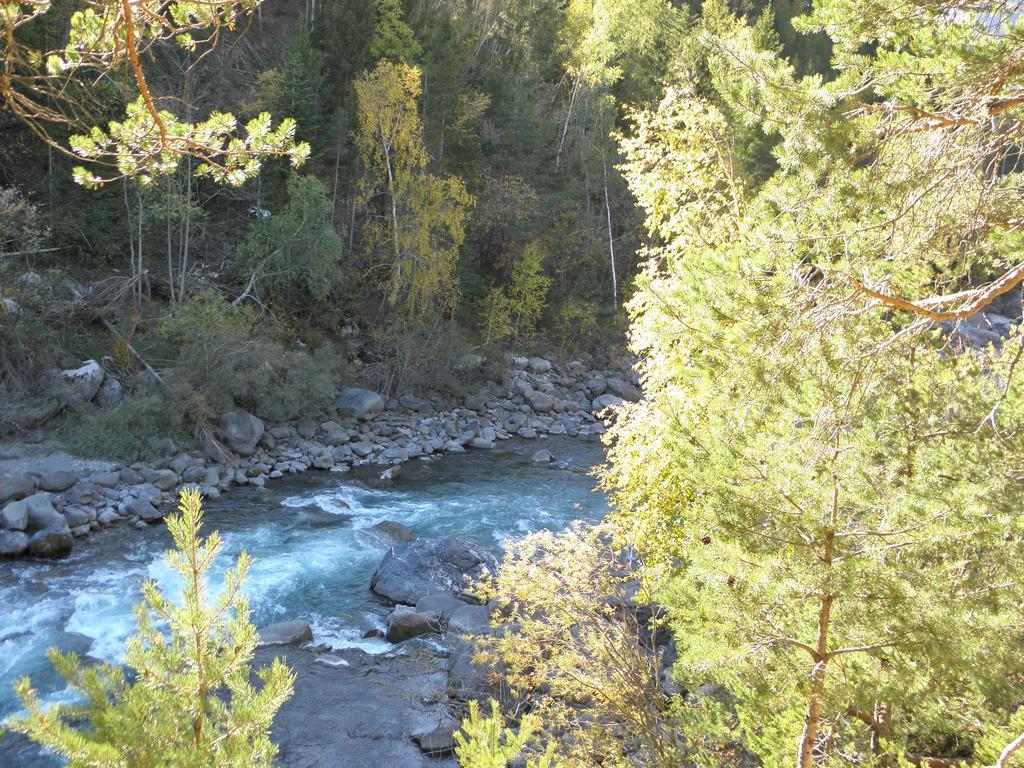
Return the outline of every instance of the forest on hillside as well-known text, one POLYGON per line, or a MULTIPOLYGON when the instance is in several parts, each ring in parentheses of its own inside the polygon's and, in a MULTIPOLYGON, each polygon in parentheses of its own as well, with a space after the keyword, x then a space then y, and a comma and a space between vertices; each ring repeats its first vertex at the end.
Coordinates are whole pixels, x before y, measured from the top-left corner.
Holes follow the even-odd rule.
MULTIPOLYGON (((275 121, 248 149, 266 155, 228 166, 201 151, 163 159, 129 134, 158 129, 137 113, 138 84, 131 68, 100 51, 69 66, 67 34, 89 35, 70 21, 90 3, 61 0, 12 6, 7 54, 12 65, 1 127, 3 316, 0 320, 0 387, 6 396, 0 422, 15 433, 49 418, 47 372, 107 357, 129 396, 115 414, 87 413, 76 418, 91 435, 109 439, 126 422, 137 432, 117 441, 120 451, 146 454, 152 433, 188 435, 234 404, 267 419, 296 418, 303 404, 324 403, 333 393, 324 383, 343 376, 391 393, 455 390, 483 357, 542 348, 573 354, 619 347, 644 233, 643 214, 623 177, 616 136, 631 133, 627 110, 656 106, 695 8, 641 0, 594 7, 590 2, 402 3, 397 0, 241 3, 240 11, 256 11, 196 33, 192 47, 174 44, 165 31, 146 40, 140 60, 156 114, 166 110, 177 131, 192 122, 211 132, 225 113, 241 127, 267 114, 275 121), (146 366, 160 372, 180 406, 170 412, 154 400, 154 378, 146 366), (65 60, 54 77, 32 69, 53 50, 65 60)), ((788 53, 806 70, 827 70, 827 45, 821 36, 797 38, 789 21, 801 4, 787 1, 741 9, 752 18, 768 10, 788 53)))
MULTIPOLYGON (((196 0, 0 0, 5 65, 0 74, 0 424, 18 434, 48 422, 73 450, 143 455, 204 438, 220 413, 238 407, 278 423, 327 407, 342 380, 391 397, 429 392, 464 396, 497 368, 511 368, 502 416, 570 411, 604 435, 608 461, 595 472, 612 505, 607 518, 509 540, 499 568, 478 570, 467 600, 482 613, 471 663, 484 670, 444 748, 465 768, 760 766, 767 768, 1019 766, 1024 752, 1024 403, 1021 287, 1024 282, 1024 28, 1017 0, 703 0, 452 0, 196 0), (104 360, 124 388, 114 403, 51 408, 50 373, 88 358, 104 360), (639 386, 589 370, 621 365, 625 346, 639 386)), ((187 598, 179 607, 150 583, 130 659, 142 683, 55 654, 57 669, 88 695, 89 728, 79 732, 81 710, 44 709, 26 679, 17 691, 28 712, 13 727, 82 765, 148 766, 162 748, 170 765, 272 765, 271 724, 294 679, 275 661, 258 693, 247 675, 256 641, 240 589, 250 561, 242 554, 215 606, 202 601, 218 538, 200 540, 200 495, 188 491, 170 524, 187 598), (131 729, 151 715, 151 734, 131 729)), ((388 620, 435 628, 452 618, 397 600, 388 620)), ((493 448, 495 432, 464 442, 493 448)))

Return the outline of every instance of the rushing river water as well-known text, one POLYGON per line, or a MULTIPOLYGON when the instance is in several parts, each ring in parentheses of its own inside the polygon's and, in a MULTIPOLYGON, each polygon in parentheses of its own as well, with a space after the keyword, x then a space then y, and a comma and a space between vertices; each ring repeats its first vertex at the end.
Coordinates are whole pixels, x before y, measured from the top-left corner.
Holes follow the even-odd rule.
MULTIPOLYGON (((254 559, 246 589, 256 625, 294 618, 309 620, 317 640, 378 654, 391 647, 382 640, 361 638, 368 628, 381 626, 381 610, 367 591, 371 575, 392 540, 372 526, 386 520, 407 525, 418 537, 465 534, 498 548, 505 539, 543 528, 560 529, 573 519, 601 517, 607 506, 588 470, 602 460, 602 446, 596 442, 553 438, 530 443, 506 444, 490 451, 475 451, 403 466, 400 479, 384 485, 374 480, 380 468, 346 474, 314 472, 274 482, 268 490, 240 489, 207 503, 206 532, 219 529, 225 546, 214 571, 219 575, 244 548, 254 559), (544 446, 557 457, 554 466, 532 464, 529 455, 544 446)), ((123 526, 95 534, 80 542, 70 559, 53 562, 0 561, 0 720, 19 709, 10 687, 16 678, 26 674, 49 701, 65 696, 61 681, 52 671, 44 651, 53 645, 103 660, 118 661, 135 626, 130 608, 141 599, 140 582, 150 577, 173 590, 174 576, 161 557, 171 541, 163 525, 140 532, 123 526)), ((30 760, 7 739, 0 741, 0 765, 9 768, 42 763, 30 760)))

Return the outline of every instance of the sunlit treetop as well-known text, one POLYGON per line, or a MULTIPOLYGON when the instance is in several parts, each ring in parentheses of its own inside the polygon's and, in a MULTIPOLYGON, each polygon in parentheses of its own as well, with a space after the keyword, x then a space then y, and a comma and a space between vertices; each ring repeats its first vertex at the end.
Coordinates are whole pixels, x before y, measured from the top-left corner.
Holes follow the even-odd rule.
POLYGON ((233 115, 217 112, 198 122, 185 121, 160 104, 160 96, 151 90, 142 61, 145 54, 158 44, 176 44, 201 58, 215 46, 223 32, 233 30, 260 5, 261 0, 204 0, 200 2, 163 2, 159 0, 90 0, 70 17, 65 46, 50 51, 40 50, 23 43, 34 22, 41 23, 51 8, 50 0, 27 0, 0 3, 0 24, 2 28, 0 90, 3 105, 45 141, 88 162, 89 166, 74 169, 77 182, 94 187, 117 178, 132 177, 146 184, 173 171, 187 155, 197 159, 196 172, 223 184, 238 185, 253 177, 266 157, 286 157, 296 168, 309 156, 309 145, 295 141, 295 122, 285 118, 274 128, 269 114, 262 114, 240 129, 233 115), (98 83, 125 67, 139 96, 127 105, 125 118, 72 136, 66 148, 51 134, 52 125, 64 125, 74 130, 88 126, 87 114, 92 106, 87 88, 74 87, 98 83))

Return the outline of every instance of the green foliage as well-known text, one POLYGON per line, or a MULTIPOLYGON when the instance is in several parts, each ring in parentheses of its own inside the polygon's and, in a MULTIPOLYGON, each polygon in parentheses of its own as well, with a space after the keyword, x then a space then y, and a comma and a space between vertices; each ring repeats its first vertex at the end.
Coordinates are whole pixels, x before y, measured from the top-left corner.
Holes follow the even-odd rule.
POLYGON ((560 534, 543 531, 529 535, 510 545, 497 574, 487 586, 487 596, 502 607, 494 616, 499 630, 481 640, 477 662, 490 664, 503 677, 510 701, 527 703, 534 722, 563 768, 584 768, 595 765, 623 768, 636 765, 678 768, 684 765, 685 743, 661 685, 658 651, 651 640, 660 627, 657 612, 641 604, 651 596, 624 583, 630 573, 610 544, 606 531, 578 523, 560 534))
MULTIPOLYGON (((470 701, 468 717, 463 720, 461 730, 455 734, 456 747, 455 752, 461 768, 504 768, 528 749, 536 734, 538 722, 536 716, 526 715, 520 720, 518 729, 514 731, 506 727, 497 702, 492 700, 490 717, 481 716, 478 702, 470 701)), ((553 744, 542 755, 527 758, 524 764, 525 768, 559 768, 555 761, 553 744)))
POLYGON ((185 157, 196 158, 195 174, 236 186, 255 176, 266 157, 285 157, 297 168, 309 154, 309 145, 294 141, 295 123, 288 118, 272 129, 270 114, 262 114, 246 124, 241 134, 233 115, 215 110, 205 119, 194 123, 157 106, 142 63, 143 55, 154 45, 171 40, 188 52, 215 41, 220 31, 233 29, 240 19, 258 7, 260 0, 206 0, 199 2, 147 0, 128 4, 109 0, 91 0, 70 16, 65 46, 61 50, 44 51, 17 45, 15 33, 43 18, 50 10, 50 2, 7 3, 0 7, 0 24, 6 33, 3 60, 5 68, 4 106, 31 126, 46 141, 57 143, 44 126, 47 121, 79 126, 83 105, 70 99, 65 83, 75 76, 96 80, 96 75, 113 74, 121 65, 128 69, 138 95, 126 105, 126 117, 69 137, 70 150, 95 168, 104 164, 117 170, 112 178, 80 166, 73 171, 76 181, 92 188, 114 178, 131 177, 149 185, 158 177, 173 173, 185 157))
POLYGON ((360 108, 356 142, 364 172, 360 182, 360 200, 364 205, 383 196, 383 217, 368 221, 364 229, 365 246, 375 262, 371 267, 387 276, 382 283, 390 304, 412 316, 452 310, 457 298, 455 271, 459 250, 465 236, 465 222, 474 201, 458 178, 441 178, 427 171, 427 154, 422 140, 423 127, 415 107, 421 88, 419 69, 384 61, 354 84, 360 108))
POLYGON ((149 460, 168 453, 191 442, 191 436, 186 428, 186 415, 176 403, 170 400, 164 391, 146 388, 130 394, 117 404, 104 408, 89 406, 65 421, 58 430, 59 441, 73 454, 89 458, 115 459, 125 461, 149 460))
POLYGON ((532 242, 520 255, 512 267, 508 283, 504 288, 495 288, 488 297, 485 310, 487 337, 498 341, 511 340, 514 345, 522 338, 528 338, 537 332, 537 326, 545 307, 551 280, 543 274, 544 253, 538 244, 532 242))
POLYGON ((570 352, 585 350, 593 341, 598 332, 599 323, 596 305, 592 302, 570 296, 559 304, 551 325, 552 335, 563 351, 570 352))
POLYGON ((370 54, 375 61, 385 60, 396 63, 402 62, 414 63, 422 53, 422 48, 416 39, 412 30, 404 21, 404 15, 399 0, 375 0, 376 10, 376 23, 370 43, 370 54))
POLYGON ((137 635, 129 641, 125 661, 133 682, 122 668, 104 664, 86 667, 77 655, 52 649, 49 657, 58 671, 85 700, 81 705, 56 705, 45 709, 26 677, 17 682, 16 690, 28 714, 9 721, 7 726, 67 759, 74 768, 112 766, 147 768, 156 764, 184 768, 235 766, 272 766, 277 748, 269 739, 270 726, 279 708, 291 696, 294 676, 279 659, 256 672, 260 685, 250 682, 250 668, 257 641, 256 630, 250 622, 248 603, 241 591, 251 561, 244 552, 226 576, 221 593, 211 599, 206 576, 223 544, 216 532, 201 539, 202 509, 199 492, 183 490, 178 513, 166 520, 176 547, 165 555, 183 583, 180 602, 169 597, 151 580, 143 585, 144 602, 136 609, 137 635))
POLYGON ((325 186, 313 176, 292 175, 288 181, 288 199, 283 208, 267 218, 259 219, 254 222, 239 248, 238 257, 244 273, 251 275, 255 291, 265 299, 273 309, 287 315, 318 313, 334 317, 343 276, 341 265, 342 241, 331 223, 331 204, 325 186))
POLYGON ((25 252, 29 253, 42 247, 49 237, 49 230, 38 207, 26 199, 19 190, 8 187, 0 187, 0 253, 25 252))
POLYGON ((324 127, 325 119, 325 100, 326 80, 324 55, 313 43, 311 33, 303 28, 296 36, 289 47, 280 66, 260 73, 257 102, 271 113, 286 114, 296 123, 296 136, 314 146, 324 127))
POLYGON ((478 380, 476 366, 465 366, 466 357, 478 354, 467 340, 464 332, 453 320, 440 317, 411 319, 400 315, 393 315, 370 332, 375 355, 362 372, 364 377, 373 383, 376 389, 383 392, 410 392, 417 393, 436 391, 457 395, 464 394, 478 380))
POLYGON ((979 43, 979 16, 951 17, 945 4, 922 3, 910 8, 827 0, 814 4, 813 25, 827 30, 836 45, 837 80, 798 76, 779 53, 769 26, 734 17, 723 2, 708 2, 684 49, 683 66, 658 107, 633 112, 634 129, 622 141, 625 176, 646 214, 651 243, 632 304, 631 346, 641 363, 646 399, 622 412, 612 433, 605 483, 614 493, 617 541, 640 556, 643 575, 669 609, 680 655, 674 673, 687 691, 728 691, 728 696, 692 694, 678 710, 697 765, 731 764, 737 747, 752 752, 764 766, 902 763, 911 759, 991 756, 990 733, 1008 734, 1024 689, 1015 673, 1019 631, 1021 541, 1005 532, 1020 527, 1022 427, 1019 333, 988 349, 959 350, 920 308, 966 308, 979 291, 902 306, 914 312, 880 312, 889 295, 925 296, 1011 269, 1019 261, 1019 234, 1006 224, 1019 187, 1010 147, 1019 124, 987 118, 966 126, 942 119, 991 102, 1013 33, 979 43), (882 109, 860 101, 866 82, 889 102, 882 109))
MULTIPOLYGON (((96 164, 110 157, 114 163, 119 177, 132 177, 145 186, 154 183, 158 177, 175 173, 186 154, 198 158, 193 172, 199 177, 207 177, 218 183, 238 186, 258 175, 261 166, 260 157, 285 156, 293 168, 301 166, 309 156, 309 144, 295 142, 295 120, 285 119, 274 129, 269 113, 263 113, 244 124, 244 134, 237 135, 237 121, 231 114, 213 113, 207 120, 194 124, 183 122, 170 112, 161 111, 155 117, 141 97, 126 107, 127 115, 123 121, 110 121, 106 130, 94 126, 88 133, 71 136, 70 147, 75 154, 96 164), (171 146, 190 147, 189 151, 174 151, 171 146), (164 147, 160 152, 153 151, 154 145, 164 147)), ((88 187, 96 187, 110 180, 82 166, 75 169, 74 180, 88 187)))
POLYGON ((226 410, 239 406, 269 420, 285 420, 315 413, 324 408, 336 392, 345 367, 345 357, 329 343, 312 352, 287 348, 260 331, 267 326, 253 309, 231 303, 214 291, 204 290, 173 311, 161 324, 159 333, 178 353, 177 361, 167 376, 172 399, 180 404, 190 423, 204 425, 226 410))

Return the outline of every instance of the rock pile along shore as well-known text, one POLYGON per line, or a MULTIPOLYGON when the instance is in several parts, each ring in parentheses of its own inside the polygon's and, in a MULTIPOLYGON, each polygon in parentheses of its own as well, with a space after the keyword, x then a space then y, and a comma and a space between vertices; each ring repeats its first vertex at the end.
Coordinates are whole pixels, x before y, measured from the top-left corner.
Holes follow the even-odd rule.
MULTIPOLYGON (((320 418, 270 425, 246 411, 234 410, 220 415, 214 437, 200 451, 182 453, 152 462, 84 470, 74 457, 58 455, 30 463, 27 469, 0 471, 0 557, 61 557, 71 552, 75 538, 121 522, 142 528, 159 521, 174 508, 180 489, 194 485, 207 497, 215 497, 235 486, 264 486, 275 479, 312 469, 342 472, 365 463, 383 465, 385 478, 396 477, 402 463, 472 449, 485 450, 510 437, 532 439, 546 435, 596 435, 605 432, 603 418, 612 418, 616 407, 642 397, 635 374, 627 370, 596 369, 578 360, 561 365, 544 358, 508 357, 506 370, 484 377, 486 384, 459 401, 437 395, 422 397, 407 395, 391 401, 370 390, 351 388, 339 392, 332 410, 320 418)), ((103 388, 102 368, 90 360, 83 366, 94 398, 103 388)), ((86 379, 73 371, 63 378, 76 384, 86 379)), ((74 394, 80 399, 88 395, 78 386, 74 394)))

